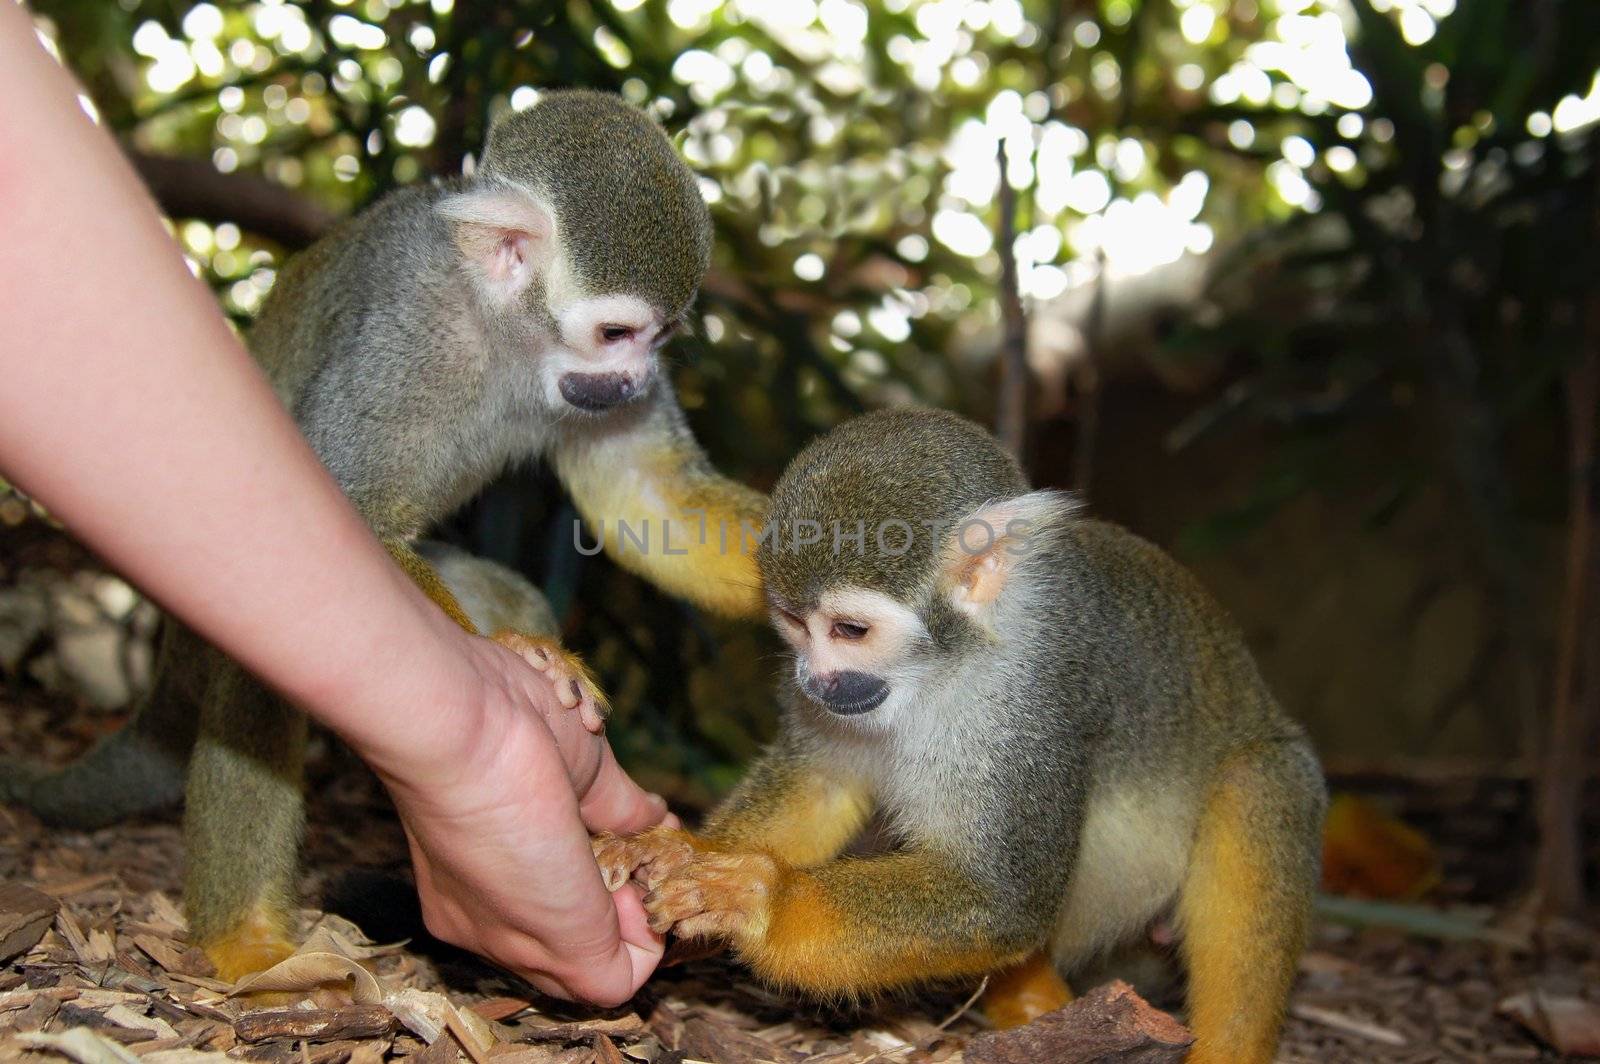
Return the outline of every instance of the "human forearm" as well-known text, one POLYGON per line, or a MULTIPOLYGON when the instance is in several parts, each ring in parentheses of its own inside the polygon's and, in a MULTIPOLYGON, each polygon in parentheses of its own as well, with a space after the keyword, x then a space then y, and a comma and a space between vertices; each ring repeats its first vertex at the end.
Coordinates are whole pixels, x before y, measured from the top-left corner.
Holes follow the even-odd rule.
MULTIPOLYGON (((133 582, 243 666, 349 740, 389 786, 412 846, 423 910, 435 932, 524 974, 547 990, 616 1004, 638 987, 661 954, 634 897, 605 893, 589 853, 586 828, 629 831, 657 823, 666 809, 622 773, 605 742, 557 699, 550 679, 511 649, 464 632, 397 567, 321 464, 182 258, 116 147, 77 109, 74 84, 37 46, 24 10, 0 0, 0 201, 5 210, 0 279, 0 471, 31 493, 133 582)), ((288 942, 277 940, 288 920, 268 919, 264 939, 254 917, 281 915, 264 901, 239 920, 223 920, 209 946, 249 965, 288 942)), ((281 733, 248 701, 233 707, 281 733)))
POLYGON ((361 746, 381 748, 395 728, 381 717, 388 693, 422 675, 445 690, 462 664, 449 648, 463 639, 396 569, 307 446, 201 285, 189 273, 136 179, 109 140, 78 110, 73 83, 36 45, 25 11, 6 3, 0 12, 0 200, 6 204, 6 238, 0 252, 0 470, 37 498, 136 584, 263 678, 361 746))

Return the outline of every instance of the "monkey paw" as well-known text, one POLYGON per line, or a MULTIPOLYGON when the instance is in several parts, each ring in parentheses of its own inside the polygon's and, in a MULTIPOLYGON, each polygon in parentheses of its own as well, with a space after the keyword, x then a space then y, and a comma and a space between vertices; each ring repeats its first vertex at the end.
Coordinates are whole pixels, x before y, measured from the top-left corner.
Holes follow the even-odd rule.
POLYGON ((652 876, 644 902, 651 929, 660 934, 672 929, 682 938, 725 938, 736 942, 760 939, 769 924, 771 905, 784 869, 774 857, 760 853, 696 852, 665 876, 652 876))
MULTIPOLYGON (((262 908, 249 913, 227 932, 202 944, 205 954, 216 970, 216 977, 231 984, 270 968, 292 955, 296 949, 295 943, 282 928, 287 921, 283 915, 262 908)), ((281 1003, 292 999, 292 995, 268 996, 258 994, 250 996, 259 1004, 281 1003)))
POLYGON ((508 630, 496 633, 494 640, 522 657, 550 680, 563 707, 568 710, 578 710, 585 728, 596 735, 603 731, 605 719, 609 712, 609 704, 586 666, 578 656, 565 649, 554 638, 531 636, 508 630))
POLYGON ((592 843, 593 851, 607 889, 614 893, 637 874, 647 888, 653 888, 657 882, 685 866, 706 844, 684 831, 665 827, 656 827, 631 836, 604 834, 595 837, 592 843))

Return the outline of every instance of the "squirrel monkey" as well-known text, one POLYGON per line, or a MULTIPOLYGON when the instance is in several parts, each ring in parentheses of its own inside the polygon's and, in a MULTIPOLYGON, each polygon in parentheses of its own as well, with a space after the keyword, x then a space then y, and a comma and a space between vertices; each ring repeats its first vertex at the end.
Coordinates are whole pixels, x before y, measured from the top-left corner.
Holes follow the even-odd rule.
MULTIPOLYGON (((587 523, 649 521, 676 542, 672 551, 624 550, 613 536, 602 536, 620 562, 669 591, 723 614, 755 613, 762 607, 754 558, 685 532, 701 522, 760 525, 765 499, 717 475, 691 436, 658 355, 688 313, 709 261, 712 226, 695 178, 655 122, 614 95, 562 90, 493 123, 479 170, 471 177, 394 191, 285 264, 247 344, 320 457, 400 564, 459 624, 488 635, 503 627, 554 634, 543 600, 515 575, 461 555, 417 551, 415 540, 511 463, 548 458, 587 523)), ((89 827, 177 800, 186 760, 187 909, 191 932, 228 979, 265 967, 290 952, 306 723, 299 713, 176 624, 168 623, 155 684, 130 727, 58 774, 11 769, 3 789, 53 822, 89 827)), ((596 713, 597 695, 577 662, 550 641, 548 669, 565 701, 596 713)))
POLYGON ((852 996, 939 979, 995 973, 986 1007, 998 1022, 1019 1022, 1071 1000, 1061 976, 1144 933, 1156 917, 1171 913, 1181 934, 1196 1063, 1265 1064, 1272 1059, 1317 880, 1324 783, 1308 740, 1271 697, 1237 631, 1191 576, 1155 547, 1119 528, 1077 516, 1068 496, 1030 491, 1017 465, 986 431, 949 413, 908 408, 860 416, 806 447, 776 485, 758 557, 775 626, 794 652, 781 736, 697 835, 661 828, 629 838, 602 836, 594 846, 609 887, 640 877, 654 928, 726 939, 761 978, 822 996, 852 996), (883 856, 840 856, 874 811, 898 837, 883 856))

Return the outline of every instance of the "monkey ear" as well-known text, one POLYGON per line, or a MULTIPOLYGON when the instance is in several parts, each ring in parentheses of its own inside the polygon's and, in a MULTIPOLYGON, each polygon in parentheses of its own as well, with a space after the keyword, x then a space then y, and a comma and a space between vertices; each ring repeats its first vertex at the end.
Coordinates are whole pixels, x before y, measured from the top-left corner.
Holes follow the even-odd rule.
POLYGON ((1081 505, 1076 498, 1062 492, 1037 491, 1019 497, 985 504, 952 528, 947 534, 942 561, 942 586, 954 607, 971 617, 980 618, 988 614, 1029 552, 1043 545, 1033 539, 1054 524, 1071 516, 1081 505))
POLYGON ((454 242, 473 272, 489 293, 502 301, 520 294, 548 259, 553 229, 549 213, 527 192, 514 186, 497 184, 477 187, 443 197, 435 209, 452 224, 454 242))

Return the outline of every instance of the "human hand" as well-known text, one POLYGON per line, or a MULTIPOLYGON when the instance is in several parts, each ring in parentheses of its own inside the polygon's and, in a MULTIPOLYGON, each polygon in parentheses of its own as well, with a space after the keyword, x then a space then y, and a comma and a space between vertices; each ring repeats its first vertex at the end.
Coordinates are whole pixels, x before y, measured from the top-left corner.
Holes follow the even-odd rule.
POLYGON ((636 832, 666 821, 675 824, 661 799, 640 789, 621 769, 604 737, 588 730, 582 713, 564 707, 548 679, 511 651, 481 638, 463 637, 478 682, 475 692, 433 711, 412 756, 368 757, 393 797, 406 831, 426 925, 437 937, 476 952, 522 976, 547 993, 610 1005, 626 1001, 651 973, 662 954, 662 940, 650 931, 638 894, 633 888, 608 895, 590 849, 589 831, 636 832))

